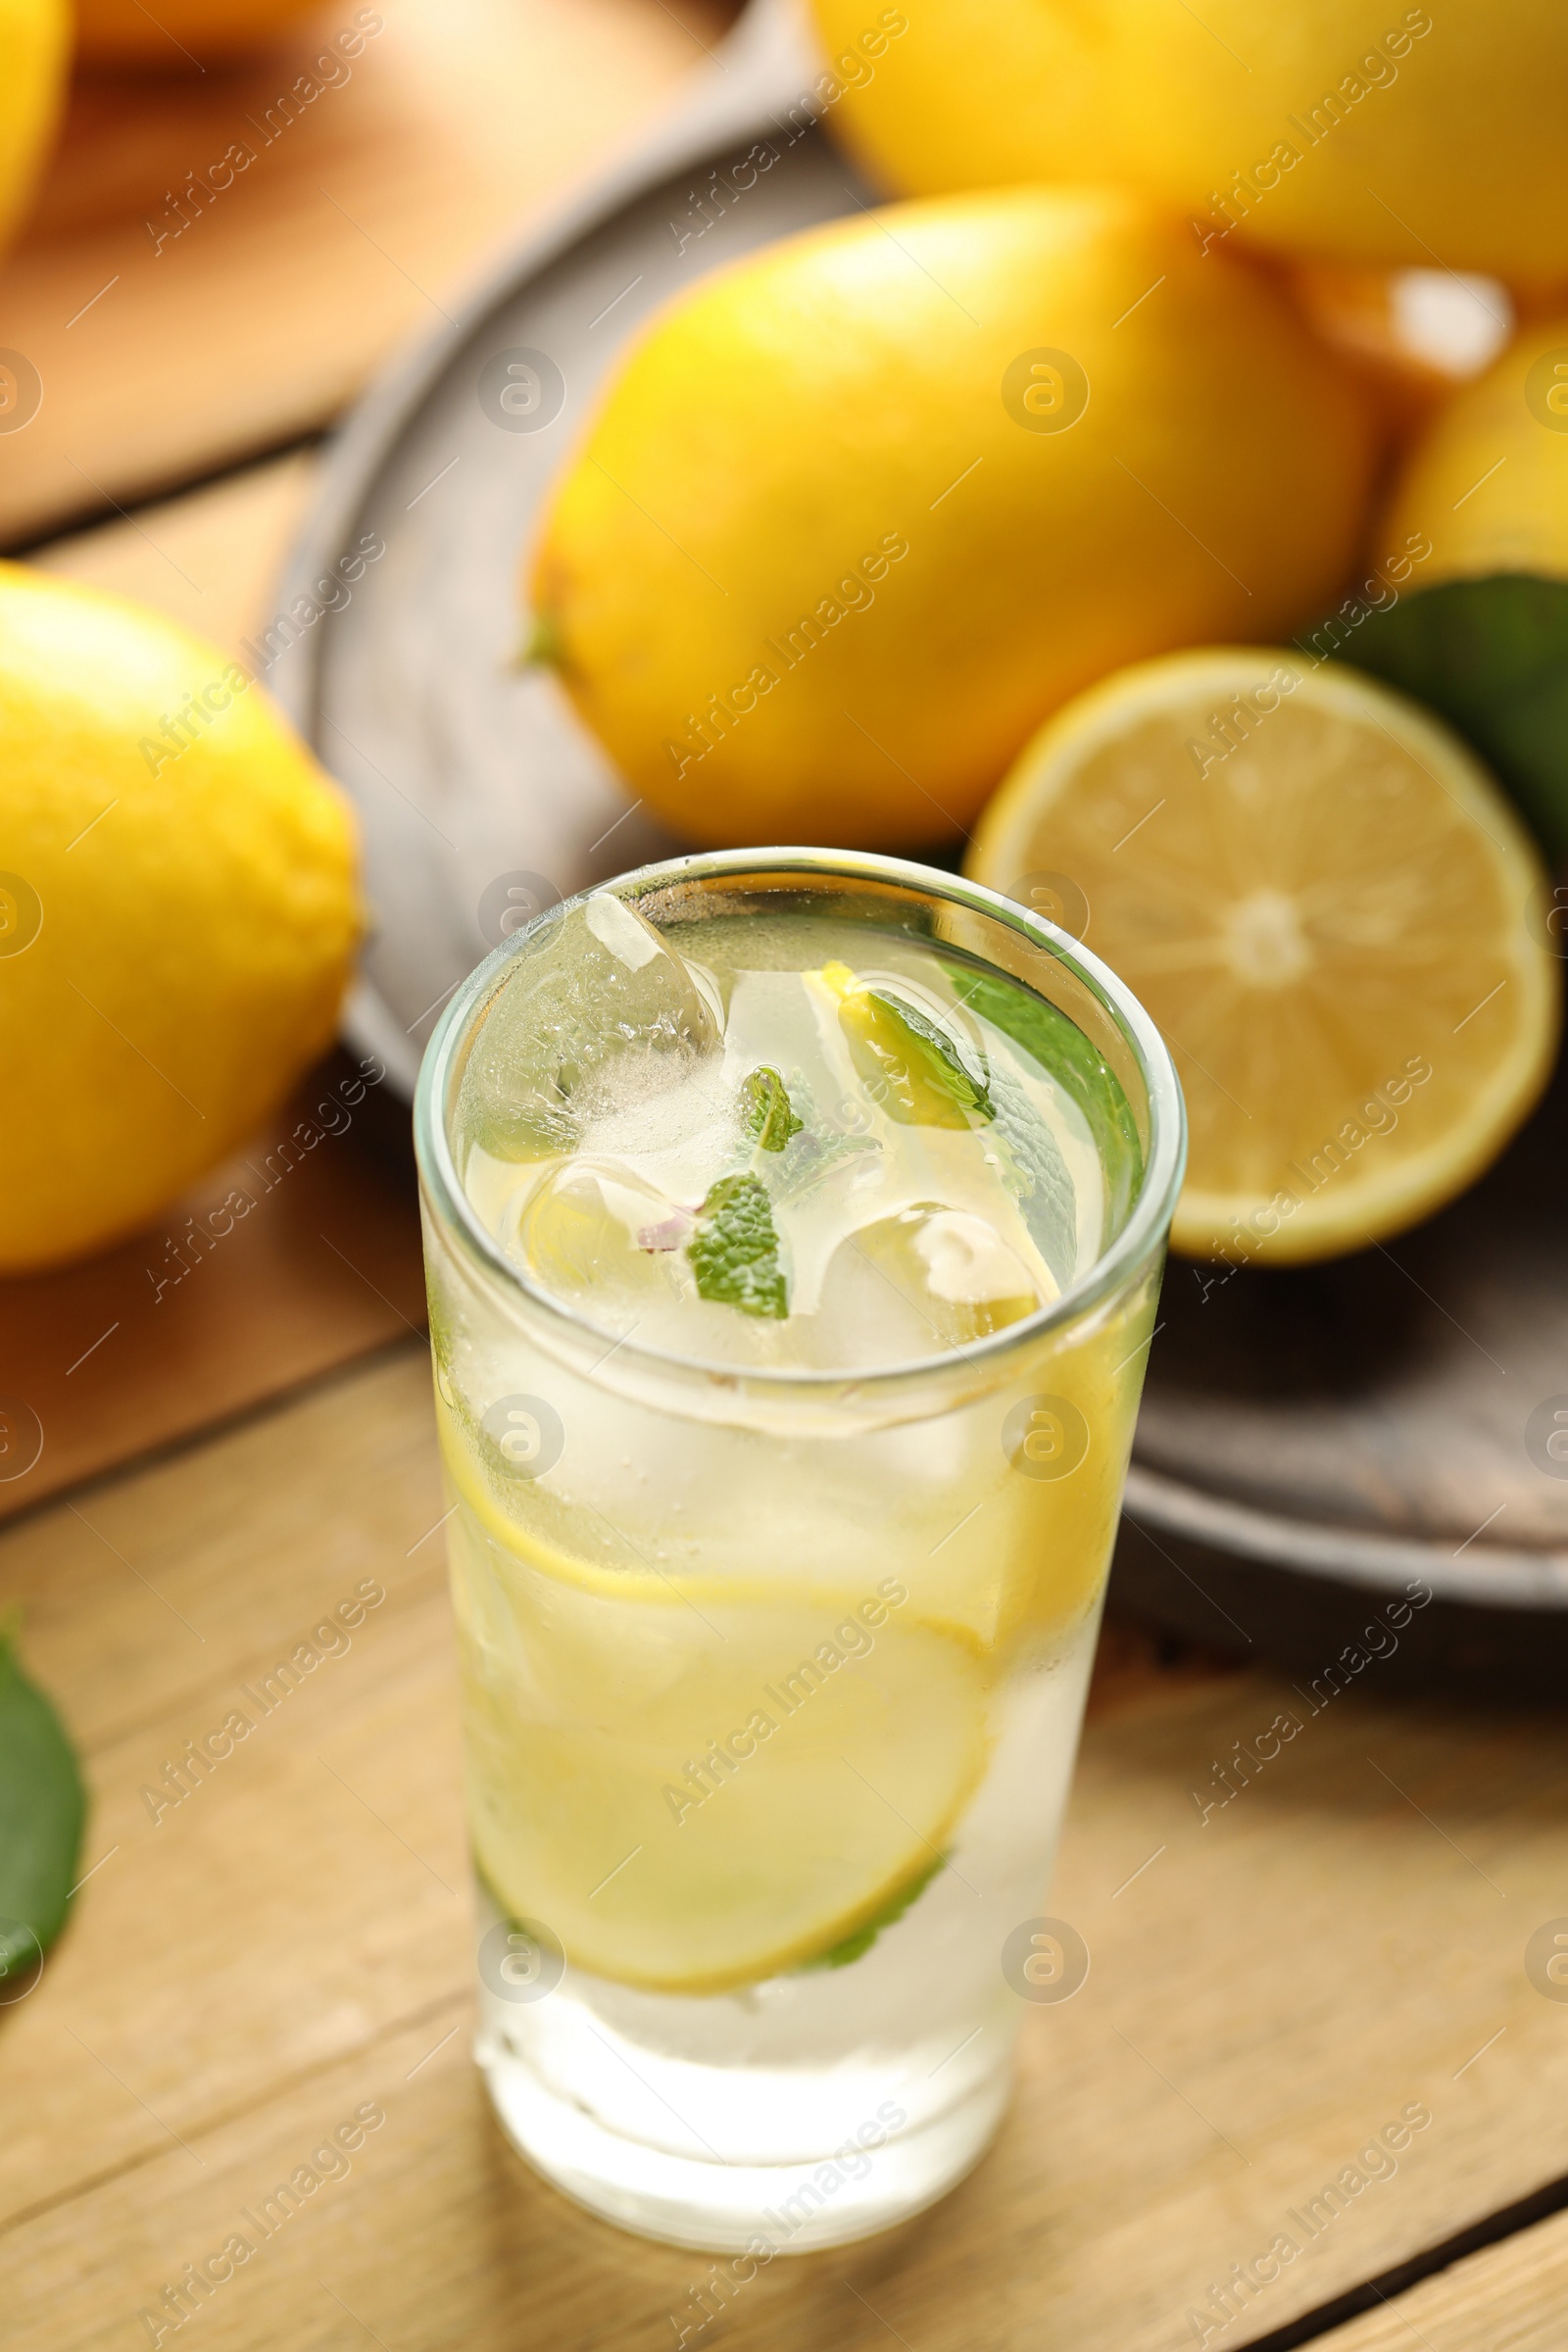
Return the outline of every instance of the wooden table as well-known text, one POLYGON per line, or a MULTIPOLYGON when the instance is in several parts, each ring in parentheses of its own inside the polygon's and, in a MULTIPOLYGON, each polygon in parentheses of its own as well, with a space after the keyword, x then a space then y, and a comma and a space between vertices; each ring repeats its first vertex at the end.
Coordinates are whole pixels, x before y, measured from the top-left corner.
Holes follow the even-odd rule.
MULTIPOLYGON (((402 1118, 370 1096, 354 1127, 291 1179, 181 1290, 154 1302, 144 1269, 166 1229, 73 1273, 0 1287, 0 1386, 34 1402, 47 1437, 37 1469, 0 1491, 0 1606, 23 1605, 27 1664, 58 1697, 85 1759, 94 1798, 74 1919, 30 1994, 0 2012, 0 2305, 16 2352, 152 2342, 144 2312, 212 2253, 345 2121, 369 2106, 385 2120, 184 2324, 210 2347, 589 2352, 710 2342, 803 2352, 1153 2352, 1314 2341, 1336 2352, 1558 2352, 1568 2336, 1568 2006, 1543 1995, 1524 1969, 1531 1934, 1568 1911, 1568 1730, 1562 1718, 1391 1696, 1370 1669, 1230 1805, 1200 1814, 1224 1760, 1299 1698, 1270 1671, 1164 1654, 1129 1626, 1107 1630, 1053 1906, 1086 1936, 1094 1967, 1074 2001, 1025 2017, 1020 2092, 995 2151, 936 2213, 858 2248, 776 2263, 697 2333, 707 2263, 596 2223, 534 2179, 500 2139, 467 2054, 471 1939, 417 1250, 402 1118), (382 1592, 356 1633, 191 1796, 154 1817, 142 1790, 335 1604, 367 1584, 382 1592), (1234 2284, 1285 2232, 1300 2247, 1266 2284, 1234 2284), (1395 2158, 1358 2156, 1386 2127, 1425 2116, 1395 2158)), ((270 577, 310 490, 312 458, 297 451, 40 551, 36 561, 144 596, 232 645, 267 612, 270 577)), ((507 14, 555 176, 644 107, 715 24, 646 0, 531 0, 507 14)), ((236 419, 196 380, 180 413, 118 439, 91 384, 77 383, 72 430, 115 500, 316 426, 411 313, 412 297, 329 368, 298 342, 278 352, 264 416, 236 419)), ((451 179, 469 87, 458 68, 501 11, 454 7, 447 81, 403 96, 428 108, 431 145, 408 167, 451 179)), ((36 293, 73 204, 69 252, 113 255, 117 229, 64 174, 11 278, 36 293)), ((364 125, 362 227, 390 251, 418 208, 364 125)), ((450 241, 420 271, 435 287, 500 226, 501 198, 448 189, 450 241)), ((231 257, 283 289, 301 249, 287 214, 231 257)), ((7 510, 20 529, 84 503, 46 464, 7 510)), ((224 316, 235 367, 265 342, 234 280, 224 316)), ((433 6, 384 12, 429 66, 433 6)), ((145 135, 99 96, 124 152, 145 135)), ((326 277, 289 298, 324 319, 326 277)), ((123 361, 163 367, 124 327, 123 361)), ((504 90, 473 96, 499 122, 504 90)))

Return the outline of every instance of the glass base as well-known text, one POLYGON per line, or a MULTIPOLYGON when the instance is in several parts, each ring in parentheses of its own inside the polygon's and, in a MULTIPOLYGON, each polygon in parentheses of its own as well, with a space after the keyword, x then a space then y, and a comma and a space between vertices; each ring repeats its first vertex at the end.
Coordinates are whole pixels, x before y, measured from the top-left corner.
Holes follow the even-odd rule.
POLYGON ((479 1882, 479 2027, 475 2053, 507 2135, 536 2170, 588 2209, 635 2232, 703 2251, 769 2257, 844 2243, 893 2227, 940 2199, 980 2158, 1002 2119, 1011 2080, 1013 2044, 1026 2000, 1042 1996, 1007 1964, 1007 1948, 1035 1920, 1061 1812, 1093 1647, 1097 1610, 1044 1665, 1014 1675, 1000 1706, 992 1765, 942 1869, 851 1965, 804 1968, 712 1993, 675 1993, 613 1983, 571 1966, 545 1929, 506 1920, 479 1882))
POLYGON ((590 2212, 642 2235, 706 2253, 752 2253, 759 2261, 849 2242, 891 2228, 940 2199, 978 2163, 1000 2124, 1011 2085, 1010 2063, 976 2083, 961 2102, 920 2128, 901 2132, 865 2156, 859 2178, 832 2159, 810 2163, 750 2164, 682 2156, 612 2131, 581 2105, 552 2089, 532 2068, 491 2036, 481 2034, 475 2051, 500 2121, 514 2146, 541 2175, 590 2212))

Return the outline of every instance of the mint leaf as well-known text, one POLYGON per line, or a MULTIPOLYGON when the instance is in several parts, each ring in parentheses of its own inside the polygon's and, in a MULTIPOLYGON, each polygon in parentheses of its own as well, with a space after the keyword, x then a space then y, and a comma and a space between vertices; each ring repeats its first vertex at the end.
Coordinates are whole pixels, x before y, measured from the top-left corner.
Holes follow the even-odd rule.
POLYGON ((1135 1116, 1121 1085, 1094 1043, 1065 1012, 1022 985, 999 974, 956 967, 952 973, 969 1009, 1013 1040, 1052 1078, 1061 1086, 1086 1115, 1105 1178, 1106 1240, 1122 1229, 1144 1177, 1143 1152, 1135 1116))
POLYGON ((1075 1272, 1077 1255, 1077 1214, 1075 1186, 1054 1136, 1016 1076, 997 1062, 991 1070, 991 1087, 998 1114, 993 1140, 1004 1168, 1004 1180, 1017 1200, 1025 1225, 1059 1285, 1065 1288, 1075 1272))
POLYGON ((915 1006, 880 988, 859 988, 839 1003, 839 1027, 848 1035, 850 1053, 878 1104, 905 1127, 966 1127, 970 1118, 992 1119, 995 1115, 985 1082, 985 1067, 978 1078, 966 1066, 951 1037, 915 1006))
POLYGON ((794 1114, 787 1089, 778 1071, 765 1064, 750 1072, 741 1087, 742 1124, 761 1150, 782 1153, 792 1137, 801 1131, 805 1122, 794 1114))
POLYGON ((825 1951, 801 1965, 797 1973, 847 1966, 863 1956, 884 1929, 894 1924, 907 1912, 939 1872, 946 1866, 946 1857, 941 1854, 896 1890, 878 1912, 867 1922, 825 1951))
POLYGON ((750 1314, 783 1320, 789 1314, 786 1282, 778 1257, 778 1242, 768 1196, 758 1176, 748 1173, 721 1178, 711 1187, 698 1213, 698 1227, 686 1250, 702 1298, 735 1306, 750 1314))
POLYGON ((808 1133, 793 1159, 788 1173, 772 1197, 784 1202, 796 1202, 852 1157, 881 1157, 884 1149, 879 1141, 872 1137, 844 1131, 816 1128, 808 1133))
POLYGON ((16 1657, 13 1628, 0 1627, 0 1982, 25 1975, 58 1935, 64 1923, 78 1859, 85 1808, 83 1786, 73 1749, 52 1704, 23 1673, 16 1657))
POLYGON ((918 1055, 927 1078, 955 1100, 961 1108, 989 1121, 995 1115, 985 1074, 977 1078, 967 1069, 950 1036, 913 1005, 876 988, 866 992, 872 1002, 906 1034, 910 1050, 918 1055))

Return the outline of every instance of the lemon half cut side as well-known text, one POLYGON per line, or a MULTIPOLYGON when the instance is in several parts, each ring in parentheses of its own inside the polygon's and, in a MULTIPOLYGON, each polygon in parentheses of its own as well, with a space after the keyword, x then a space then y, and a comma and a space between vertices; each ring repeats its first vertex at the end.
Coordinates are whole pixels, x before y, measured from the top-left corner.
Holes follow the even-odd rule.
POLYGON ((1172 1247, 1189 1255, 1289 1264, 1332 1256, 1396 1234, 1457 1195, 1489 1165, 1536 1102, 1552 1065, 1561 1019, 1558 969, 1545 945, 1546 873, 1523 824, 1484 767, 1442 723, 1365 675, 1279 649, 1224 648, 1171 656, 1121 671, 1064 709, 1033 739, 985 815, 968 862, 975 879, 1026 900, 1041 875, 1069 878, 1090 910, 1084 941, 1134 988, 1167 1039, 1187 1096, 1191 1129, 1189 1173, 1172 1227, 1172 1247))

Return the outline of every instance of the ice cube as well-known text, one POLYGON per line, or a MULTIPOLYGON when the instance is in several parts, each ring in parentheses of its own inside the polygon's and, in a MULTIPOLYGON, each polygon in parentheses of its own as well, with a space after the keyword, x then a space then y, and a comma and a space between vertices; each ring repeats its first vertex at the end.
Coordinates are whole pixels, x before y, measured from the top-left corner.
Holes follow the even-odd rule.
POLYGON ((635 1092, 674 1082, 721 1045, 721 1018, 716 994, 636 910, 607 890, 569 904, 538 927, 520 950, 501 993, 486 1015, 463 1078, 457 1120, 460 1136, 501 1157, 529 1158, 574 1148, 584 1115, 611 1085, 635 1092))
POLYGON ((555 1295, 578 1306, 591 1305, 593 1321, 614 1323, 622 1310, 641 1311, 664 1298, 678 1297, 694 1288, 683 1252, 695 1220, 660 1190, 629 1169, 612 1161, 578 1159, 555 1169, 525 1198, 511 1246, 537 1280, 555 1295))
POLYGON ((812 1361, 820 1367, 887 1365, 969 1345, 1033 1313, 1042 1302, 1039 1288, 1022 1260, 983 1216, 927 1200, 860 1227, 838 1244, 824 1273, 808 1342, 812 1361))
POLYGON ((703 1217, 619 1161, 580 1157, 556 1167, 522 1188, 522 1207, 500 1237, 539 1283, 592 1324, 623 1341, 635 1334, 638 1346, 690 1360, 746 1364, 774 1363, 788 1359, 790 1323, 779 1314, 788 1301, 783 1269, 759 1266, 757 1251, 743 1252, 752 1280, 713 1285, 710 1250, 708 1297, 702 1288, 703 1235, 712 1238, 711 1193, 703 1217))

